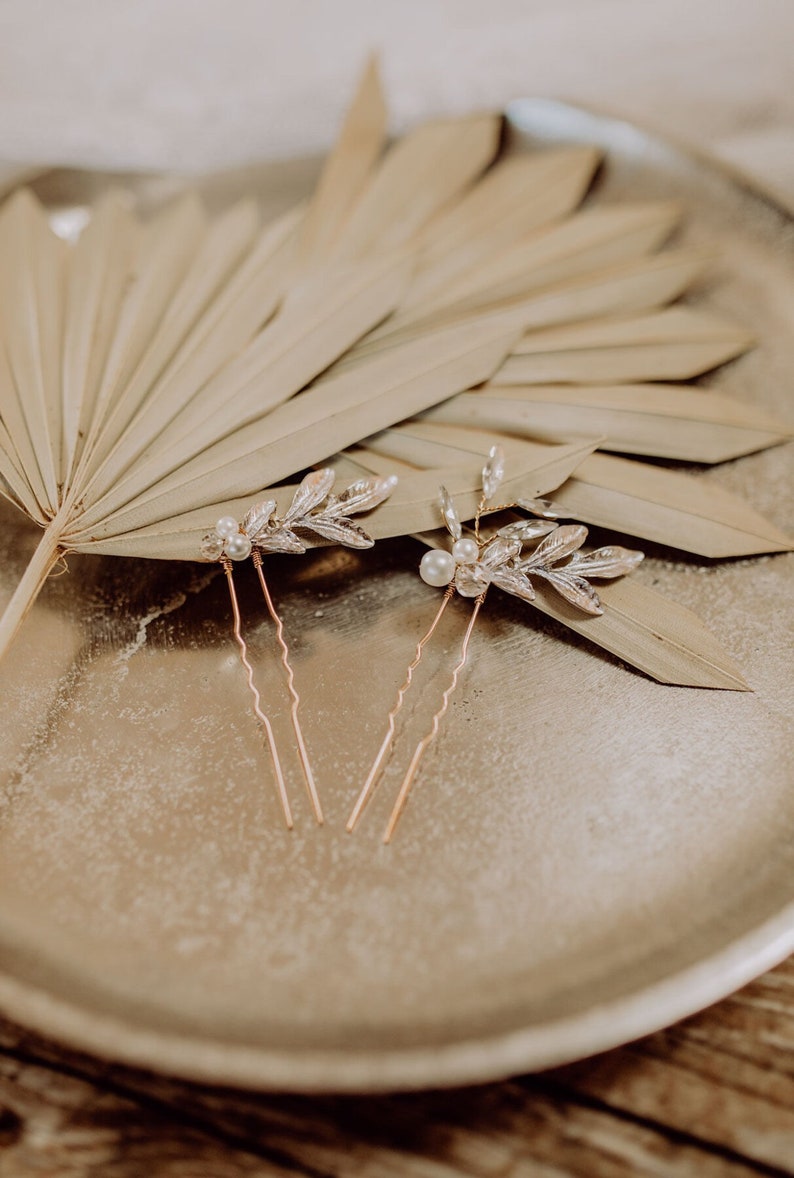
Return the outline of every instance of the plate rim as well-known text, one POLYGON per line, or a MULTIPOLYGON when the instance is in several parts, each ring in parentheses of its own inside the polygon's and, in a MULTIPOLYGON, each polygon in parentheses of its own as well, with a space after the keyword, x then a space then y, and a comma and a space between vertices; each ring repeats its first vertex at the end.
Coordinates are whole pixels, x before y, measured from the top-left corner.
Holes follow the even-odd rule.
POLYGON ((114 1016, 100 1013, 53 995, 44 988, 23 983, 0 972, 0 1007, 4 1015, 30 1029, 75 1049, 134 1068, 144 1068, 186 1080, 252 1090, 307 1094, 381 1094, 493 1082, 526 1072, 541 1071, 593 1056, 659 1031, 714 1004, 776 966, 794 952, 794 900, 770 918, 720 950, 658 982, 568 1016, 508 1032, 424 1048, 420 1047, 359 1050, 278 1050, 142 1028, 114 1016))
MULTIPOLYGON (((365 1049, 278 1049, 140 1027, 129 1021, 60 997, 43 986, 22 981, 7 972, 0 960, 0 1014, 21 1026, 68 1047, 126 1066, 146 1069, 192 1081, 260 1091, 311 1094, 375 1094, 492 1082, 525 1072, 540 1071, 596 1055, 654 1033, 714 1005, 794 954, 794 898, 779 910, 721 948, 669 976, 576 1013, 518 1029, 440 1045, 365 1049)), ((592 119, 594 124, 632 127, 648 140, 719 174, 789 222, 794 222, 794 206, 752 175, 702 149, 617 114, 584 104, 527 96, 507 102, 502 113, 533 104, 592 119)), ((69 168, 72 173, 97 170, 69 168)), ((62 169, 43 169, 38 176, 62 169)))

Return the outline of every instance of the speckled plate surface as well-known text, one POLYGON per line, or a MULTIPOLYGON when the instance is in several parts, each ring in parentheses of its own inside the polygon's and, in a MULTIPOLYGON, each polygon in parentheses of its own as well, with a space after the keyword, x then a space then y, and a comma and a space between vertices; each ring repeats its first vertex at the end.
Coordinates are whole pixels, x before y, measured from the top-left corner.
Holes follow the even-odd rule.
MULTIPOLYGON (((569 1060, 638 1036, 709 1004, 794 950, 794 797, 789 556, 707 564, 657 550, 635 575, 698 612, 720 637, 755 689, 752 695, 659 686, 504 596, 489 603, 457 701, 391 848, 378 839, 405 757, 428 720, 461 631, 466 606, 451 606, 413 703, 392 771, 355 838, 343 834, 344 820, 375 752, 396 685, 438 601, 416 576, 417 546, 399 541, 363 557, 335 551, 273 560, 271 580, 290 632, 305 705, 305 729, 330 822, 317 830, 303 800, 297 763, 287 762, 299 818, 293 834, 284 832, 229 631, 225 586, 207 567, 77 557, 45 589, 1 672, 3 755, 0 819, 0 1008, 45 1033, 113 1058, 207 1080, 294 1090, 374 1090, 476 1081, 569 1060)), ((741 181, 622 124, 551 103, 525 101, 509 108, 513 139, 596 141, 609 151, 598 189, 612 197, 680 196, 690 210, 684 237, 720 250, 708 297, 757 332, 761 347, 717 375, 721 387, 790 417, 794 345, 794 239, 787 215, 741 181)), ((779 525, 790 528, 791 451, 779 447, 702 474, 744 495, 779 525)), ((278 672, 273 638, 252 571, 238 579, 251 642, 279 734, 289 748, 288 701, 278 672)), ((214 203, 254 189, 276 210, 309 184, 315 165, 296 163, 217 178, 205 186, 214 203)), ((38 185, 58 216, 75 219, 108 177, 56 172, 38 185)), ((36 537, 0 506, 0 594, 9 595, 36 537)), ((176 187, 167 177, 135 180, 142 197, 154 203, 176 187)))

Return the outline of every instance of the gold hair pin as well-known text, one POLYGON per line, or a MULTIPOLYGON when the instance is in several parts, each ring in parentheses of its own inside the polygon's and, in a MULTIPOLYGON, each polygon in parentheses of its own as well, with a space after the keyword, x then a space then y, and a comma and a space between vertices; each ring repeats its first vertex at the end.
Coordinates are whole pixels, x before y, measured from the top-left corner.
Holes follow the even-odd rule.
POLYGON ((267 609, 276 629, 276 635, 291 702, 291 720, 303 776, 317 823, 324 821, 321 803, 299 717, 300 701, 282 620, 276 608, 264 572, 263 555, 267 553, 303 554, 308 548, 307 541, 316 538, 356 549, 372 548, 374 542, 364 529, 347 517, 374 509, 391 494, 397 482, 396 476, 364 478, 349 486, 338 495, 332 493, 335 476, 333 469, 326 468, 307 474, 296 490, 290 506, 282 518, 276 515, 276 500, 263 500, 250 508, 241 522, 230 516, 220 518, 212 531, 202 538, 200 550, 204 560, 220 562, 225 572, 233 616, 233 631, 253 701, 253 712, 264 731, 272 763, 277 791, 287 828, 292 829, 293 819, 281 762, 271 722, 262 705, 244 635, 233 572, 234 563, 252 558, 267 609))
POLYGON ((387 844, 393 836, 424 755, 437 734, 467 660, 471 636, 490 585, 531 603, 536 596, 531 578, 541 578, 570 603, 587 614, 598 615, 604 611, 589 578, 615 578, 631 572, 643 558, 643 553, 613 545, 582 553, 589 529, 579 524, 561 525, 556 521, 567 513, 549 501, 535 499, 495 505, 491 503, 504 478, 504 457, 501 447, 493 446, 482 472, 482 495, 478 505, 472 533, 464 536, 461 518, 447 490, 442 485, 438 491, 442 518, 452 540, 451 550, 434 548, 423 554, 419 573, 426 584, 446 590, 430 627, 417 644, 415 655, 389 714, 386 734, 348 821, 346 830, 353 831, 383 772, 394 744, 396 721, 425 648, 432 637, 454 592, 475 601, 450 681, 429 730, 415 748, 382 839, 387 844), (537 518, 512 521, 485 538, 481 532, 482 516, 521 508, 537 518))

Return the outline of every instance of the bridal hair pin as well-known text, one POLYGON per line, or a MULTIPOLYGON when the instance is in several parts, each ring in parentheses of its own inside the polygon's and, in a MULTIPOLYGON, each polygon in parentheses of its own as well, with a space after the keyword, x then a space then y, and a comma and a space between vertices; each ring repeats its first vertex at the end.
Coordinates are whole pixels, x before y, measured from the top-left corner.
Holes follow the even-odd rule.
POLYGON ((415 655, 389 714, 387 731, 346 827, 352 832, 384 769, 394 741, 396 720, 425 648, 437 628, 453 593, 475 601, 450 681, 426 735, 417 744, 394 805, 382 840, 390 843, 423 758, 439 730, 460 675, 466 665, 471 635, 491 584, 529 603, 535 599, 532 577, 540 578, 572 605, 587 614, 599 615, 604 611, 590 578, 615 578, 632 572, 643 559, 643 552, 616 546, 603 547, 586 553, 581 551, 589 530, 581 524, 560 525, 557 520, 567 512, 547 499, 524 499, 494 505, 492 501, 504 479, 505 463, 501 446, 492 446, 482 473, 482 495, 476 510, 472 534, 464 536, 459 512, 444 485, 439 488, 441 514, 452 541, 452 549, 432 548, 422 556, 419 573, 426 584, 446 590, 432 623, 417 645, 415 655), (482 516, 521 508, 537 518, 511 521, 486 538, 481 533, 482 516))
POLYGON ((242 628, 241 614, 233 574, 234 563, 252 558, 267 609, 274 624, 291 701, 291 720, 304 779, 317 823, 323 824, 323 812, 299 717, 300 700, 282 620, 275 606, 264 572, 263 553, 303 554, 308 548, 307 541, 317 538, 357 549, 371 548, 374 542, 364 529, 347 517, 374 509, 390 495, 397 483, 396 476, 362 478, 336 495, 331 492, 336 475, 332 468, 324 468, 307 475, 296 489, 290 506, 281 518, 276 513, 276 500, 269 499, 253 504, 240 523, 231 516, 220 517, 213 530, 202 538, 200 551, 205 560, 221 562, 226 577, 233 617, 233 631, 252 696, 254 715, 264 730, 273 767, 277 790, 287 828, 292 830, 293 820, 284 775, 271 722, 262 705, 242 628))

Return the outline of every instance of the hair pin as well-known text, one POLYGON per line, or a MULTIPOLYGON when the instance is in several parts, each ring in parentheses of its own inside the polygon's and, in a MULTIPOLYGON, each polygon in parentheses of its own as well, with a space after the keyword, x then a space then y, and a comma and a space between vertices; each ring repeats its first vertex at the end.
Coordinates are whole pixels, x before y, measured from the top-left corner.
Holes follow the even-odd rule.
POLYGON ((505 462, 501 447, 493 446, 482 471, 482 493, 470 533, 464 536, 461 516, 445 487, 438 488, 441 516, 452 541, 451 550, 436 547, 425 553, 419 565, 420 576, 428 585, 446 590, 427 632, 422 636, 388 717, 386 734, 348 821, 346 830, 353 831, 385 768, 393 748, 397 719, 426 647, 438 627, 448 603, 456 592, 474 603, 451 678, 426 735, 418 742, 405 774, 383 836, 385 844, 392 839, 424 756, 437 735, 467 660, 473 630, 491 584, 529 603, 537 596, 531 580, 538 577, 576 608, 594 616, 604 612, 590 578, 610 579, 630 573, 643 560, 643 552, 616 546, 603 547, 586 553, 581 551, 589 530, 581 524, 558 524, 566 510, 547 500, 521 499, 500 505, 492 502, 504 478, 505 462), (536 517, 509 522, 490 536, 482 536, 482 517, 518 508, 536 517))
POLYGON ((354 549, 370 549, 375 541, 348 516, 372 510, 391 494, 397 482, 396 476, 363 478, 349 486, 338 495, 331 493, 336 475, 332 469, 324 468, 307 475, 296 489, 291 504, 283 517, 276 516, 276 501, 269 499, 253 504, 240 523, 230 515, 220 518, 212 531, 203 536, 199 550, 206 561, 220 561, 226 577, 233 617, 233 633, 253 700, 254 715, 264 731, 274 773, 276 787, 287 829, 293 829, 293 819, 282 765, 271 721, 263 709, 245 639, 233 572, 234 563, 252 558, 266 607, 274 624, 282 664, 291 701, 290 714, 299 759, 307 791, 317 823, 322 825, 324 818, 320 798, 300 721, 300 699, 282 619, 276 608, 264 571, 263 555, 267 553, 303 554, 308 548, 306 540, 316 537, 354 549))

